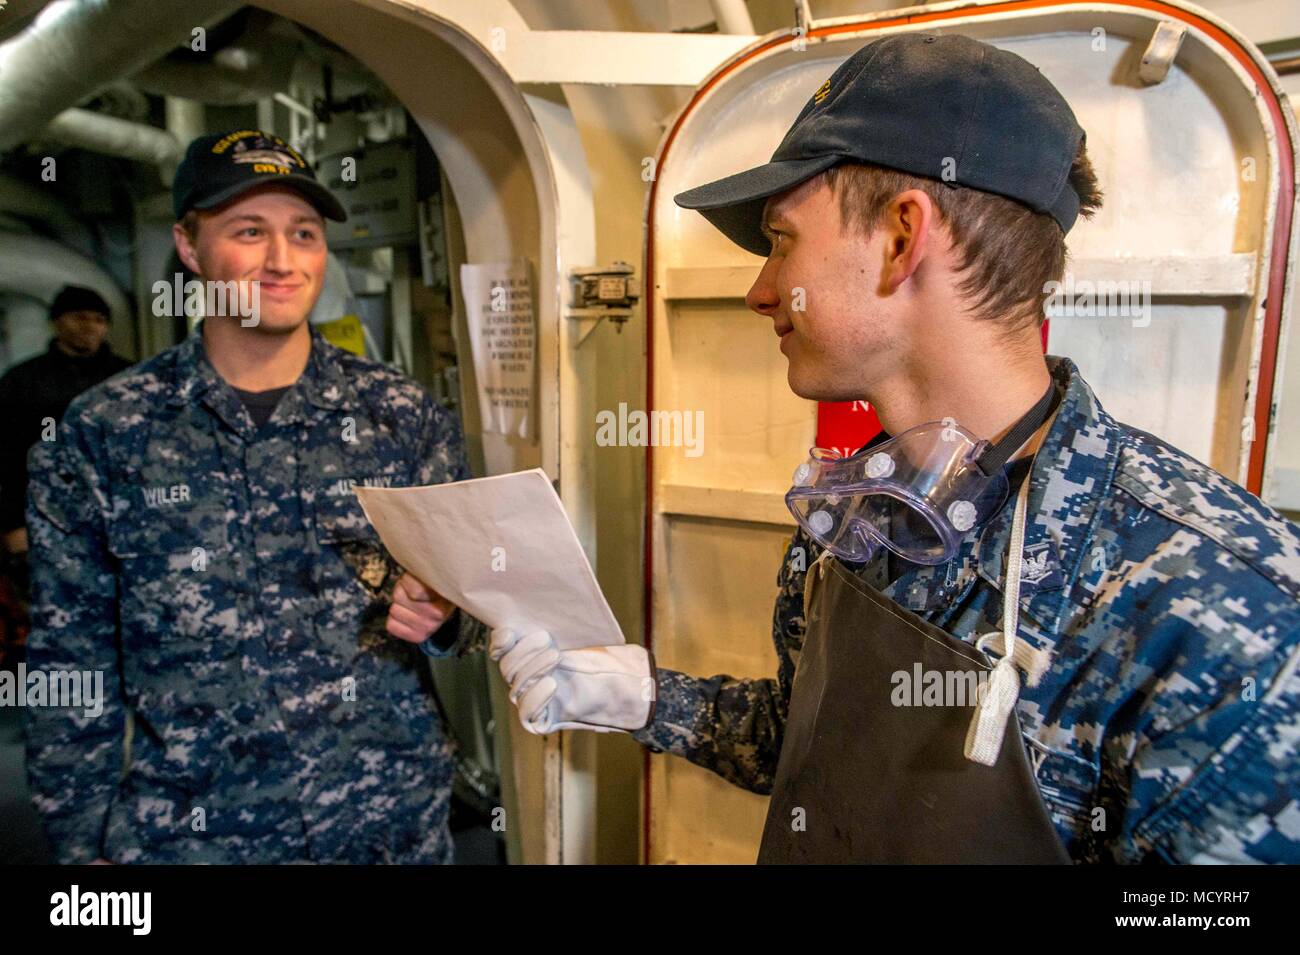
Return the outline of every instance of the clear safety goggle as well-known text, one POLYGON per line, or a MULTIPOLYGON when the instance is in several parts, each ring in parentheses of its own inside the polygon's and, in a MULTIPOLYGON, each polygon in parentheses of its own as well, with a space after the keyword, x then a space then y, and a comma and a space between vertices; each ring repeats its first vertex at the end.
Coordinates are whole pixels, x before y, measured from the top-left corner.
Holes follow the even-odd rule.
POLYGON ((809 461, 798 467, 785 501, 795 518, 814 540, 843 560, 868 561, 882 545, 910 562, 934 565, 951 560, 965 534, 1000 510, 1008 495, 1008 482, 1002 467, 987 475, 979 467, 979 456, 990 447, 950 420, 919 425, 891 439, 847 457, 829 449, 811 448, 809 461))

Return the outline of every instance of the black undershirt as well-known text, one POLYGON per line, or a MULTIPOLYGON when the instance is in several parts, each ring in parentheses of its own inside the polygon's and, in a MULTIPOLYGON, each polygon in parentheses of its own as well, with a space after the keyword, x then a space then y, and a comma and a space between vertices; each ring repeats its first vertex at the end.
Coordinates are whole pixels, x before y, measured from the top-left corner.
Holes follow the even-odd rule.
POLYGON ((1034 457, 1030 455, 1009 462, 1003 469, 1007 476, 1009 488, 1008 498, 1014 498, 1017 494, 1021 484, 1029 472, 1034 457))
POLYGON ((256 427, 260 431, 270 418, 282 397, 293 385, 256 392, 248 391, 237 388, 232 388, 248 411, 256 427))

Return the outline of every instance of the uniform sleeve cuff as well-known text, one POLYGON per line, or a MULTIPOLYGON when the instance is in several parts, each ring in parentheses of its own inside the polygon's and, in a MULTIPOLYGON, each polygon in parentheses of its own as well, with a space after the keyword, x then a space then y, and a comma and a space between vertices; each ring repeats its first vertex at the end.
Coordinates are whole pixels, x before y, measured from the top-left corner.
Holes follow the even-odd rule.
POLYGON ((454 655, 455 649, 461 635, 461 612, 458 607, 451 617, 447 619, 439 629, 418 646, 426 655, 433 658, 441 658, 454 655))

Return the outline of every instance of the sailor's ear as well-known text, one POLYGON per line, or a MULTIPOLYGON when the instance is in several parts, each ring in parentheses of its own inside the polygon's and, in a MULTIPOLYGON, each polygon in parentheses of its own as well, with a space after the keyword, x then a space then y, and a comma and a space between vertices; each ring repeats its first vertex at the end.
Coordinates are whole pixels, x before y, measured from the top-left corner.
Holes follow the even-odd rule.
POLYGON ((173 237, 178 256, 187 269, 196 274, 200 272, 194 238, 198 237, 196 228, 193 235, 180 221, 173 225, 173 237))

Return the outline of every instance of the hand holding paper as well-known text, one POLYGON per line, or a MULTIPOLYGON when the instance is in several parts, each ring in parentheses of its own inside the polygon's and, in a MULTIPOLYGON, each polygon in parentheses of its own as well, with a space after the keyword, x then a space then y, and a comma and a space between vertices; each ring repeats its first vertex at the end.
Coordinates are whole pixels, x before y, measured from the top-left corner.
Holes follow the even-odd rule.
POLYGON ((494 628, 489 653, 500 666, 525 729, 541 735, 563 728, 631 732, 652 719, 655 682, 653 663, 644 648, 626 644, 549 479, 539 469, 502 476, 419 488, 355 488, 363 508, 394 558, 411 572, 397 588, 389 629, 398 637, 418 643, 444 597, 494 628), (410 580, 408 600, 403 598, 403 583, 410 580))
POLYGON ((656 676, 652 659, 644 648, 633 644, 558 650, 552 637, 544 631, 522 634, 502 627, 492 632, 489 651, 510 687, 510 700, 516 704, 521 724, 532 733, 544 735, 558 729, 585 729, 599 732, 634 731, 645 727, 653 718, 656 693, 656 676))
POLYGON ((387 633, 412 643, 421 643, 439 630, 456 609, 452 603, 425 585, 412 574, 408 573, 400 578, 395 587, 387 621, 387 633))
POLYGON ((551 633, 560 649, 621 644, 624 639, 550 481, 540 469, 499 476, 419 488, 355 488, 363 508, 392 556, 422 583, 493 628, 505 627, 527 632, 543 629, 551 633))

